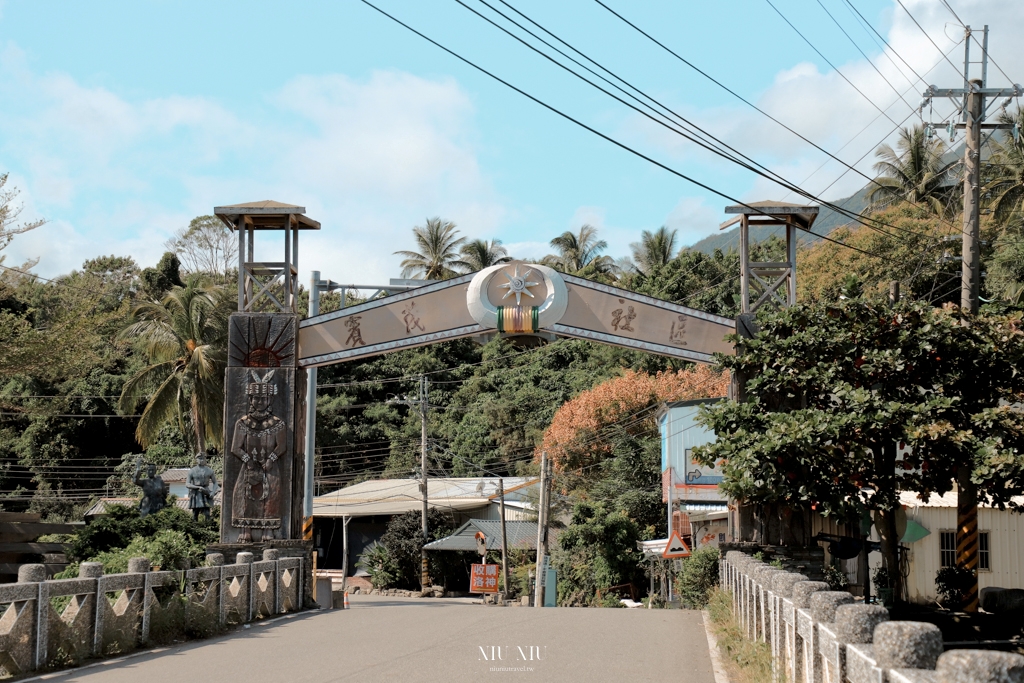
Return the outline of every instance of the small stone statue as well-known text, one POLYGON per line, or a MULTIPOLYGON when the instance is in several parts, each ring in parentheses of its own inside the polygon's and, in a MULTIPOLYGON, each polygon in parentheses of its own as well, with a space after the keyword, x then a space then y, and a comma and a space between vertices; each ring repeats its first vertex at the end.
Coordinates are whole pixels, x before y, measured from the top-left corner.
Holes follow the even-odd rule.
POLYGON ((214 472, 207 464, 207 457, 205 453, 199 452, 196 457, 197 464, 189 470, 186 482, 186 486, 189 491, 189 500, 188 507, 192 511, 194 520, 198 521, 200 515, 205 515, 209 520, 214 502, 214 497, 218 490, 218 486, 214 472))
POLYGON ((139 507, 140 516, 144 517, 162 509, 167 506, 166 498, 169 489, 160 476, 156 476, 156 468, 154 464, 146 464, 147 477, 139 478, 144 462, 143 458, 139 458, 137 462, 133 482, 142 488, 143 494, 139 507))

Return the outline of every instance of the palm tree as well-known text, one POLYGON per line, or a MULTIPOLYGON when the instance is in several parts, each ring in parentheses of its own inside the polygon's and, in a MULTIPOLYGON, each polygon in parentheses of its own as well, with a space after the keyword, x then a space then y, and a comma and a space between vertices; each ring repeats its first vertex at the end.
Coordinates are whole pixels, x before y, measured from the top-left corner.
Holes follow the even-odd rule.
POLYGON ((121 331, 119 339, 143 342, 149 364, 125 383, 119 401, 119 408, 123 413, 133 412, 140 401, 148 398, 136 430, 136 439, 145 448, 155 441, 162 427, 176 423, 187 440, 191 430, 196 450, 204 451, 208 443, 219 446, 222 440, 226 323, 219 290, 202 290, 197 276, 188 279, 185 287, 175 287, 158 302, 144 302, 133 308, 130 324, 121 331))
POLYGON ((508 262, 512 260, 500 240, 492 239, 489 243, 485 240, 478 239, 463 245, 460 251, 465 264, 466 272, 476 272, 491 266, 508 262))
MULTIPOLYGON (((991 196, 991 206, 996 222, 1003 227, 1021 227, 1021 211, 1024 206, 1024 138, 1007 136, 1003 141, 993 139, 991 143, 992 153, 986 171, 993 177, 985 186, 984 193, 991 196)), ((1010 127, 1016 125, 1019 130, 1024 129, 1024 110, 1018 109, 1015 115, 1005 111, 1000 113, 999 122, 1010 127)))
POLYGON ((589 266, 593 266, 592 270, 599 272, 607 272, 613 268, 615 262, 609 257, 600 255, 600 252, 607 248, 607 241, 597 239, 597 229, 588 224, 584 224, 577 235, 569 230, 551 240, 550 244, 559 253, 546 256, 542 261, 545 265, 549 265, 560 271, 568 273, 578 273, 589 266))
POLYGON ((674 258, 676 249, 677 230, 662 226, 653 233, 646 230, 642 231, 640 242, 630 244, 633 260, 637 269, 642 273, 647 274, 656 267, 667 265, 674 258))
POLYGON ((887 143, 880 145, 874 154, 879 160, 874 167, 879 176, 874 182, 875 186, 869 196, 871 210, 878 210, 903 201, 924 205, 941 218, 952 210, 959 193, 959 186, 954 177, 953 168, 959 164, 959 159, 943 164, 942 157, 945 148, 941 141, 929 137, 923 124, 910 128, 901 129, 896 151, 887 143))
POLYGON ((457 269, 465 269, 469 265, 459 259, 459 249, 466 241, 465 237, 455 237, 458 233, 455 223, 435 217, 427 219, 425 226, 417 226, 413 228, 414 237, 420 251, 397 251, 393 253, 405 257, 401 264, 403 277, 421 277, 428 280, 440 280, 449 279, 457 275, 457 269))

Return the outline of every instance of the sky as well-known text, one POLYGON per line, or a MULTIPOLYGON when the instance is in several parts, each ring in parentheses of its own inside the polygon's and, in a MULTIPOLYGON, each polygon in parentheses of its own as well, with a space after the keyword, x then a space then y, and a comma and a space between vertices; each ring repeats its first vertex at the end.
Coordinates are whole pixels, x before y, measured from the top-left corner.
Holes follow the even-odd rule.
MULTIPOLYGON (((143 268, 157 262, 173 232, 219 205, 270 199, 304 206, 323 230, 302 235, 300 265, 304 282, 311 268, 336 281, 375 284, 400 275, 398 250, 413 248, 411 228, 436 215, 454 222, 467 238, 500 239, 516 257, 540 258, 552 237, 587 223, 598 228, 613 257, 625 256, 642 231, 668 225, 686 246, 717 230, 730 203, 768 199, 798 201, 789 191, 711 154, 572 76, 471 12, 488 16, 539 47, 494 10, 527 24, 524 15, 707 132, 812 193, 830 200, 850 195, 867 181, 735 97, 740 96, 865 174, 871 174, 872 151, 901 125, 917 122, 923 82, 952 88, 962 86, 963 25, 991 25, 989 86, 1024 81, 1024 56, 1014 42, 1024 31, 1024 1, 1010 0, 913 0, 855 0, 601 1, 736 94, 731 94, 630 27, 595 0, 461 0, 372 0, 378 7, 535 98, 608 137, 706 186, 702 188, 577 125, 445 52, 357 0, 291 3, 151 1, 70 3, 53 0, 0 0, 0 169, 21 192, 25 219, 46 218, 46 226, 20 236, 2 252, 8 266, 38 257, 35 274, 52 278, 102 254, 132 255, 143 268), (892 45, 886 50, 872 27, 892 45)), ((269 237, 257 243, 257 260, 279 260, 282 247, 269 237)), ((922 115, 938 121, 952 112, 951 102, 937 102, 922 115)), ((972 58, 981 59, 980 42, 971 42, 972 58)))

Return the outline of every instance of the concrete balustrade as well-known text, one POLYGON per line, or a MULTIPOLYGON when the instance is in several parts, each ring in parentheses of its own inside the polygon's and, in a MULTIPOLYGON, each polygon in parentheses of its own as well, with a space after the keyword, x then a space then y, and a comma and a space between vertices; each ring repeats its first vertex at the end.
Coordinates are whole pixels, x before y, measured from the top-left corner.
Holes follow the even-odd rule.
POLYGON ((830 591, 826 583, 808 580, 803 575, 774 568, 739 551, 729 551, 721 558, 720 573, 723 588, 731 593, 734 614, 747 638, 764 641, 770 645, 775 680, 805 683, 1024 683, 1024 655, 984 650, 953 650, 943 653, 944 647, 940 630, 932 624, 890 620, 888 610, 881 606, 858 604, 849 592, 830 591))
POLYGON ((76 579, 46 580, 46 568, 39 563, 20 566, 17 583, 0 586, 0 674, 19 675, 30 671, 74 666, 86 658, 122 654, 160 639, 165 634, 210 635, 226 626, 302 609, 303 558, 281 558, 278 550, 264 550, 262 561, 254 561, 252 553, 239 553, 235 565, 225 565, 223 554, 207 555, 207 566, 184 571, 152 571, 149 558, 130 558, 127 573, 106 575, 99 562, 82 562, 76 579))

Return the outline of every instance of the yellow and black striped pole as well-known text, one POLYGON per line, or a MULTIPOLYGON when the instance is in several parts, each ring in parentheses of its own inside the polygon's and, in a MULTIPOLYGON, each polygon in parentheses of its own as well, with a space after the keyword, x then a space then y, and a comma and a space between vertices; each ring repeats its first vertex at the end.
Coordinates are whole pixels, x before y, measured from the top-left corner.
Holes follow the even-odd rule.
POLYGON ((970 471, 958 476, 957 535, 957 567, 970 571, 972 575, 969 586, 964 592, 962 608, 965 612, 977 612, 979 603, 977 576, 978 560, 978 514, 976 485, 970 479, 970 471))

